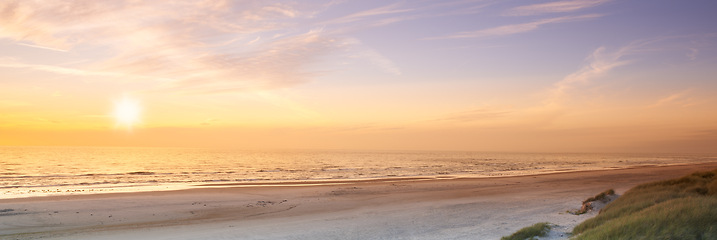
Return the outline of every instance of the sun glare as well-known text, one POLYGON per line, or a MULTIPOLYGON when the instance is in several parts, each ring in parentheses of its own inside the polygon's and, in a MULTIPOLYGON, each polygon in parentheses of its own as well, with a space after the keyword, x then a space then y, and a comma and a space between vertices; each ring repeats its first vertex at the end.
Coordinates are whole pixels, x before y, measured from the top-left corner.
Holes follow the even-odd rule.
POLYGON ((115 102, 114 111, 114 116, 117 126, 123 126, 129 128, 139 123, 141 110, 138 101, 131 99, 127 98, 123 98, 122 100, 115 102))

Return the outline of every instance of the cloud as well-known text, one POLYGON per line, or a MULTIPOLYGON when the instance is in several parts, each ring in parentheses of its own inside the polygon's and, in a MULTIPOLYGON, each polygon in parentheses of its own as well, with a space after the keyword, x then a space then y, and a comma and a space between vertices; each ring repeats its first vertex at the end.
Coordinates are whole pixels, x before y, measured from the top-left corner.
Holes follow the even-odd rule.
POLYGON ((699 49, 695 48, 688 48, 689 52, 685 55, 691 60, 696 60, 699 53, 699 49))
POLYGON ((380 68, 386 72, 390 73, 394 75, 401 75, 402 73, 398 66, 391 60, 382 55, 378 52, 372 49, 368 49, 360 53, 359 57, 367 59, 376 66, 380 68))
POLYGON ((665 97, 659 99, 653 104, 648 107, 652 108, 665 106, 672 105, 677 105, 681 107, 685 107, 690 106, 696 104, 693 98, 689 97, 692 91, 693 90, 689 89, 685 90, 679 92, 673 93, 665 97))
POLYGON ((127 56, 116 61, 120 64, 111 64, 110 67, 115 71, 128 71, 174 78, 175 80, 169 83, 162 89, 187 93, 215 93, 267 89, 291 86, 309 81, 314 73, 304 71, 305 66, 334 51, 341 47, 341 41, 337 38, 325 35, 321 29, 277 39, 267 43, 258 44, 251 51, 239 52, 230 52, 192 55, 186 58, 173 58, 174 54, 164 57, 157 53, 151 54, 158 58, 138 58, 134 56, 127 56))
POLYGON ((346 126, 328 127, 322 127, 317 129, 323 132, 334 133, 355 133, 378 132, 385 132, 402 130, 406 128, 403 126, 398 126, 386 125, 375 123, 363 123, 365 124, 350 125, 346 126))
POLYGON ((201 121, 200 125, 207 126, 211 125, 213 122, 217 122, 218 120, 219 119, 211 118, 207 118, 209 119, 205 119, 202 123, 201 121))
POLYGON ((399 3, 388 5, 368 10, 362 11, 352 14, 334 19, 329 21, 323 22, 323 24, 343 24, 348 23, 355 22, 366 19, 366 18, 381 15, 386 15, 400 13, 404 13, 409 12, 414 10, 412 9, 398 9, 403 4, 399 3))
POLYGON ((497 27, 474 31, 466 31, 447 36, 430 38, 428 39, 449 39, 472 38, 479 38, 493 36, 498 36, 509 35, 532 31, 537 29, 542 25, 568 22, 584 20, 597 18, 604 16, 599 14, 585 14, 587 15, 570 16, 551 18, 543 19, 531 22, 518 24, 505 25, 497 27))
POLYGON ((442 1, 429 6, 426 8, 433 9, 447 7, 453 8, 445 13, 438 14, 438 16, 454 15, 458 15, 475 14, 481 12, 483 8, 488 7, 496 2, 481 0, 464 0, 460 1, 442 1))
POLYGON ((51 50, 92 51, 91 64, 70 68, 53 65, 27 64, 3 61, 1 67, 24 68, 60 74, 103 76, 131 76, 154 80, 166 84, 164 90, 176 90, 184 92, 208 92, 232 89, 239 91, 283 87, 305 82, 310 74, 303 69, 314 60, 335 50, 336 38, 320 30, 297 31, 291 27, 300 27, 294 19, 308 17, 302 7, 287 3, 273 3, 258 1, 219 1, 185 2, 83 1, 62 2, 2 1, 0 5, 0 38, 11 39, 18 44, 51 50), (278 35, 282 36, 277 38, 267 37, 278 35))
POLYGON ((13 100, 0 100, 0 108, 7 108, 24 107, 31 106, 34 105, 28 102, 13 100))
POLYGON ((35 118, 36 121, 43 122, 51 123, 56 124, 62 123, 61 121, 57 120, 51 120, 44 118, 35 118))
POLYGON ((49 50, 61 52, 68 52, 68 50, 64 49, 60 49, 48 47, 36 45, 24 43, 17 43, 17 45, 18 45, 35 48, 49 50))
POLYGON ((250 45, 253 44, 257 42, 261 39, 261 36, 259 36, 253 40, 250 41, 246 44, 250 45))
POLYGON ((442 118, 436 119, 438 121, 443 121, 466 122, 470 122, 486 120, 500 118, 507 116, 513 113, 513 111, 507 110, 501 110, 490 108, 481 108, 483 109, 478 109, 456 113, 447 116, 442 118))
POLYGON ((524 16, 537 15, 549 13, 563 13, 572 12, 601 5, 608 2, 610 2, 613 0, 570 0, 566 1, 559 1, 529 5, 512 8, 506 11, 503 15, 506 16, 524 16))
POLYGON ((365 60, 384 71, 385 72, 395 75, 401 75, 402 72, 398 66, 391 60, 377 51, 373 49, 366 47, 362 44, 360 40, 353 38, 348 38, 343 42, 345 47, 349 50, 350 58, 356 58, 365 60))
POLYGON ((55 66, 51 65, 33 64, 29 64, 23 63, 11 58, 0 58, 0 68, 15 68, 30 69, 34 70, 66 75, 89 76, 119 77, 124 75, 108 72, 104 72, 88 71, 79 69, 63 67, 55 66))
MULTIPOLYGON (((606 47, 600 47, 595 50, 587 57, 586 62, 579 70, 568 75, 561 80, 553 84, 550 93, 544 102, 547 105, 557 105, 565 100, 571 89, 575 89, 578 84, 586 84, 606 74, 616 68, 630 64, 631 60, 625 59, 629 56, 636 57, 640 56, 644 57, 651 53, 662 52, 674 48, 669 40, 681 39, 684 37, 676 36, 668 36, 648 39, 636 40, 620 48, 610 52, 606 47)), ((651 107, 660 106, 681 99, 688 91, 683 91, 669 96, 660 100, 656 103, 651 107)), ((677 45, 682 47, 682 44, 677 45)))
MULTIPOLYGON (((20 45, 53 51, 68 51, 74 57, 80 56, 89 58, 71 66, 48 63, 27 65, 31 58, 0 62, 0 67, 23 68, 59 74, 151 80, 159 84, 145 84, 147 91, 200 94, 236 92, 290 87, 310 81, 316 76, 330 70, 308 70, 315 63, 332 54, 340 53, 347 48, 364 49, 363 53, 355 56, 365 59, 391 74, 401 74, 395 63, 376 50, 361 46, 346 35, 358 27, 376 27, 428 16, 412 13, 440 6, 403 7, 407 3, 397 3, 353 13, 327 21, 313 19, 337 3, 298 3, 291 1, 270 2, 261 0, 168 2, 158 1, 100 1, 82 0, 68 2, 0 1, 0 39, 8 39, 20 45)), ((472 2, 451 2, 451 4, 468 4, 472 2)))
POLYGON ((460 1, 422 2, 417 1, 411 2, 411 7, 403 7, 408 4, 403 2, 387 5, 353 13, 348 15, 321 22, 320 25, 330 26, 333 25, 341 25, 341 31, 347 32, 362 28, 379 27, 411 20, 449 16, 475 14, 479 12, 484 8, 490 5, 483 0, 458 0, 460 1))
POLYGON ((631 44, 622 48, 621 48, 616 51, 610 52, 604 47, 597 48, 588 58, 588 62, 577 71, 568 75, 561 80, 555 83, 550 91, 550 94, 544 103, 549 106, 553 106, 559 104, 559 102, 563 101, 569 90, 575 87, 576 84, 585 84, 599 76, 603 75, 615 68, 628 64, 630 62, 622 59, 622 58, 636 48, 637 44, 631 44))

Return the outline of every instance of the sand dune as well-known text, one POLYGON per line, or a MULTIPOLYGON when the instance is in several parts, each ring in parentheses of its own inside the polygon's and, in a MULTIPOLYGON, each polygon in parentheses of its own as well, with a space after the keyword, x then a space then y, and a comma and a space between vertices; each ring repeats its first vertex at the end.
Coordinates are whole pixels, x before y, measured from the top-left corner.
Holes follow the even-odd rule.
POLYGON ((577 172, 515 177, 471 179, 442 179, 434 180, 416 179, 359 181, 325 185, 311 185, 291 184, 275 186, 207 186, 196 189, 174 191, 58 196, 0 200, 0 239, 30 239, 41 238, 64 239, 319 239, 498 239, 532 223, 547 221, 559 225, 553 237, 560 238, 561 231, 568 232, 576 224, 588 218, 591 214, 576 216, 565 212, 580 207, 582 200, 611 187, 620 193, 640 183, 677 177, 696 171, 717 168, 717 163, 674 166, 655 166, 616 170, 577 172))

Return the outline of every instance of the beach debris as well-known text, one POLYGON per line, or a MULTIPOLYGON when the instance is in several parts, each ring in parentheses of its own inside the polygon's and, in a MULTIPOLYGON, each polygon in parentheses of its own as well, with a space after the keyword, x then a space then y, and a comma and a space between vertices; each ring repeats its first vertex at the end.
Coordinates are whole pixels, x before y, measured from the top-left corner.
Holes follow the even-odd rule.
POLYGON ((277 204, 279 204, 289 201, 287 200, 282 200, 281 202, 267 201, 258 201, 254 204, 247 204, 246 207, 252 207, 259 206, 264 207, 277 204))
POLYGON ((8 209, 0 209, 0 216, 7 216, 23 214, 24 213, 20 213, 15 212, 14 213, 15 209, 6 208, 8 209))
POLYGON ((345 188, 339 188, 335 190, 330 192, 331 195, 344 195, 348 194, 355 193, 359 190, 362 190, 362 188, 358 187, 349 187, 345 188))

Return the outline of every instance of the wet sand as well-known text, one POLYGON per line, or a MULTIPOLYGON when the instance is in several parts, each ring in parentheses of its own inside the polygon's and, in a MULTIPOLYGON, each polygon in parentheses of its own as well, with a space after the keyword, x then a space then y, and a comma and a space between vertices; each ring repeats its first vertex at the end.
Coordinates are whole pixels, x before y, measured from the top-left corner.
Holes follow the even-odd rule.
POLYGON ((296 183, 252 186, 240 185, 217 185, 187 190, 41 197, 0 200, 0 239, 34 239, 38 238, 61 239, 498 239, 528 225, 546 221, 559 225, 553 237, 560 238, 561 232, 570 232, 572 226, 596 214, 572 215, 565 211, 580 208, 581 201, 611 187, 619 194, 638 184, 659 180, 679 177, 697 171, 704 171, 717 168, 716 163, 672 166, 650 166, 628 169, 574 172, 515 177, 444 179, 395 179, 342 182, 338 184, 316 185, 296 183))

